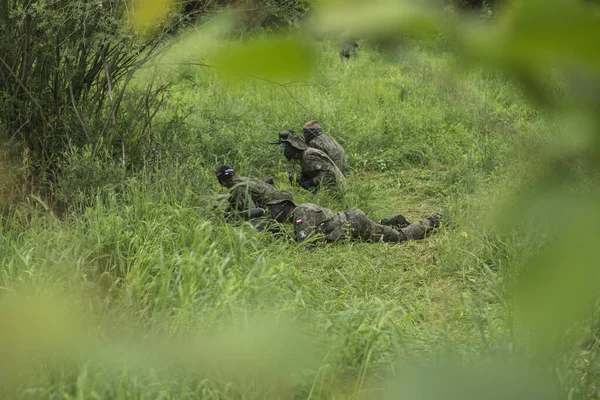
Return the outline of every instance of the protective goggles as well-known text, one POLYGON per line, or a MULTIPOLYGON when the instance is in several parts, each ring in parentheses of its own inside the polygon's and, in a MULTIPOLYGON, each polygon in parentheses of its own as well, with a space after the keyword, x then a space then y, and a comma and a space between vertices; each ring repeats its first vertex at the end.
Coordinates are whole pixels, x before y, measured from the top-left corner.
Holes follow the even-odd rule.
POLYGON ((230 168, 223 171, 218 171, 216 174, 217 177, 225 176, 229 175, 233 175, 234 171, 232 168, 230 168))

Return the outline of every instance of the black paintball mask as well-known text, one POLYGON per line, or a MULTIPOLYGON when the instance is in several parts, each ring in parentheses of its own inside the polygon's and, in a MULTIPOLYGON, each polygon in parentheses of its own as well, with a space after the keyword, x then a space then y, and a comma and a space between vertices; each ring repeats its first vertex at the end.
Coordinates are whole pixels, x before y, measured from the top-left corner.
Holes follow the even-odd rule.
POLYGON ((304 128, 303 130, 303 134, 305 141, 307 144, 315 138, 321 135, 322 133, 322 129, 320 128, 304 128))
POLYGON ((296 133, 292 130, 286 130, 278 133, 278 141, 272 142, 268 142, 271 144, 277 144, 281 145, 282 141, 288 139, 290 135, 294 134, 296 133))
POLYGON ((286 130, 284 131, 279 132, 279 141, 284 140, 289 138, 290 134, 294 134, 296 132, 292 130, 286 130))
POLYGON ((221 165, 216 169, 215 174, 217 178, 222 185, 224 185, 230 181, 233 177, 235 173, 233 168, 227 165, 221 165))
POLYGON ((284 147, 283 153, 286 158, 288 161, 292 161, 295 157, 299 150, 294 147, 288 142, 283 142, 279 145, 283 147, 284 147))

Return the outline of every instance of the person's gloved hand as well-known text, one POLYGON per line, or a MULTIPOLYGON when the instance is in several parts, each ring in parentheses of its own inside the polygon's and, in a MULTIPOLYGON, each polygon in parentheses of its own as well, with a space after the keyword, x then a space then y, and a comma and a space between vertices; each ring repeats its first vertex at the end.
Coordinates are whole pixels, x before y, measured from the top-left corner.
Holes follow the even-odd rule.
POLYGON ((268 225, 269 221, 267 220, 254 220, 249 223, 259 232, 263 232, 268 225))
POLYGON ((304 189, 308 190, 312 188, 314 185, 312 178, 301 183, 300 186, 304 189))
POLYGON ((289 181, 290 185, 292 185, 294 181, 295 174, 295 170, 294 172, 293 170, 289 172, 289 181))
POLYGON ((251 213, 251 218, 258 218, 264 216, 266 212, 266 210, 262 208, 254 208, 256 209, 252 209, 250 215, 251 213))
POLYGON ((275 185, 274 180, 273 178, 268 178, 264 180, 264 182, 274 186, 275 185))

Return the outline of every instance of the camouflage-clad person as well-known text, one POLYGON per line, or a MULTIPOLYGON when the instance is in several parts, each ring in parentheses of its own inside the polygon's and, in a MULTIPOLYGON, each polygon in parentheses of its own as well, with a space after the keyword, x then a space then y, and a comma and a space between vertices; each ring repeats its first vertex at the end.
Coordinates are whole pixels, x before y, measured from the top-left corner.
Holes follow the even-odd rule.
MULTIPOLYGON (((345 176, 347 176, 349 172, 349 166, 345 154, 344 148, 331 136, 323 132, 321 127, 317 120, 313 120, 306 123, 303 128, 304 141, 307 146, 313 148, 320 150, 326 154, 336 165, 345 176)), ((280 140, 287 138, 291 134, 296 133, 292 130, 287 130, 279 133, 280 140)))
POLYGON ((287 137, 280 140, 280 146, 284 147, 284 156, 290 161, 295 160, 299 162, 301 169, 301 174, 298 178, 298 184, 306 190, 315 191, 322 187, 338 193, 342 190, 345 179, 343 174, 329 156, 320 150, 308 147, 302 138, 294 133, 290 133, 287 137))
POLYGON ((313 120, 306 123, 303 128, 303 134, 305 142, 308 146, 322 151, 329 156, 344 175, 347 176, 349 172, 349 168, 347 160, 346 160, 344 148, 331 136, 323 132, 321 127, 317 120, 313 120))
POLYGON ((341 34, 340 39, 340 51, 339 53, 341 61, 348 60, 351 56, 355 58, 357 57, 358 39, 351 33, 348 31, 346 31, 341 34))
POLYGON ((269 201, 282 198, 287 199, 292 197, 289 193, 278 190, 272 183, 272 179, 262 181, 252 178, 237 176, 233 168, 228 165, 221 165, 216 169, 215 173, 218 180, 221 185, 229 189, 228 201, 230 210, 233 214, 248 219, 252 219, 261 217, 265 214, 265 210, 269 201), (281 197, 282 192, 290 196, 281 197))
POLYGON ((415 223, 410 223, 400 214, 387 220, 388 226, 371 220, 361 210, 354 208, 347 211, 336 212, 311 203, 307 203, 298 205, 292 201, 285 200, 274 204, 270 204, 271 218, 281 223, 291 220, 294 225, 294 235, 296 240, 302 242, 318 234, 321 241, 334 242, 346 238, 359 241, 380 242, 400 242, 423 239, 428 232, 440 226, 441 215, 437 214, 415 223))

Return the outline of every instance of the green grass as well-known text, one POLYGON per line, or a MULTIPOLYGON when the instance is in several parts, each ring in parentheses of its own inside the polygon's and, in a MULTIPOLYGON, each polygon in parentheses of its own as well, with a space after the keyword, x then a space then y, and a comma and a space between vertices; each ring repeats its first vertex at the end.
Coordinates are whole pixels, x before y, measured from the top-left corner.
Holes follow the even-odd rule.
MULTIPOLYGON (((32 319, 28 324, 10 313, 2 315, 8 327, 6 339, 27 343, 22 333, 30 329, 50 330, 41 337, 55 347, 47 367, 38 370, 34 349, 1 360, 0 372, 11 372, 3 383, 7 397, 42 398, 180 399, 191 398, 223 399, 308 398, 314 399, 379 398, 386 381, 401 376, 401 367, 430 360, 486 360, 522 344, 515 338, 506 296, 518 268, 544 245, 545 236, 522 235, 517 224, 507 231, 494 225, 502 201, 528 173, 515 174, 522 162, 521 147, 530 142, 546 142, 553 128, 541 111, 527 104, 518 89, 500 75, 477 70, 460 71, 453 53, 408 43, 394 57, 384 57, 365 44, 357 60, 340 64, 334 42, 317 42, 314 60, 300 60, 314 65, 310 81, 287 85, 294 98, 279 85, 255 79, 235 84, 224 82, 214 70, 199 68, 181 70, 169 76, 175 83, 155 125, 157 154, 142 171, 129 172, 126 180, 108 182, 88 204, 72 204, 75 211, 59 220, 34 202, 17 206, 0 227, 0 299, 32 319), (412 221, 445 207, 451 214, 455 224, 422 241, 398 245, 343 242, 308 250, 288 240, 254 232, 250 227, 229 227, 210 209, 217 194, 223 193, 212 173, 219 163, 231 163, 242 176, 273 177, 280 188, 292 191, 299 202, 313 202, 337 210, 359 207, 375 220, 401 212, 412 221), (278 147, 266 144, 282 129, 301 130, 303 123, 315 118, 345 146, 352 170, 345 199, 336 200, 324 194, 313 195, 289 186, 286 173, 290 168, 278 147), (46 319, 35 319, 38 311, 13 294, 24 293, 26 298, 68 298, 69 306, 52 308, 46 319), (308 338, 308 344, 292 335, 301 332, 308 338), (266 315, 270 323, 255 322, 266 315), (245 334, 244 326, 259 332, 245 334)), ((73 162, 73 173, 85 181, 85 168, 114 170, 114 166, 90 165, 73 162)))

